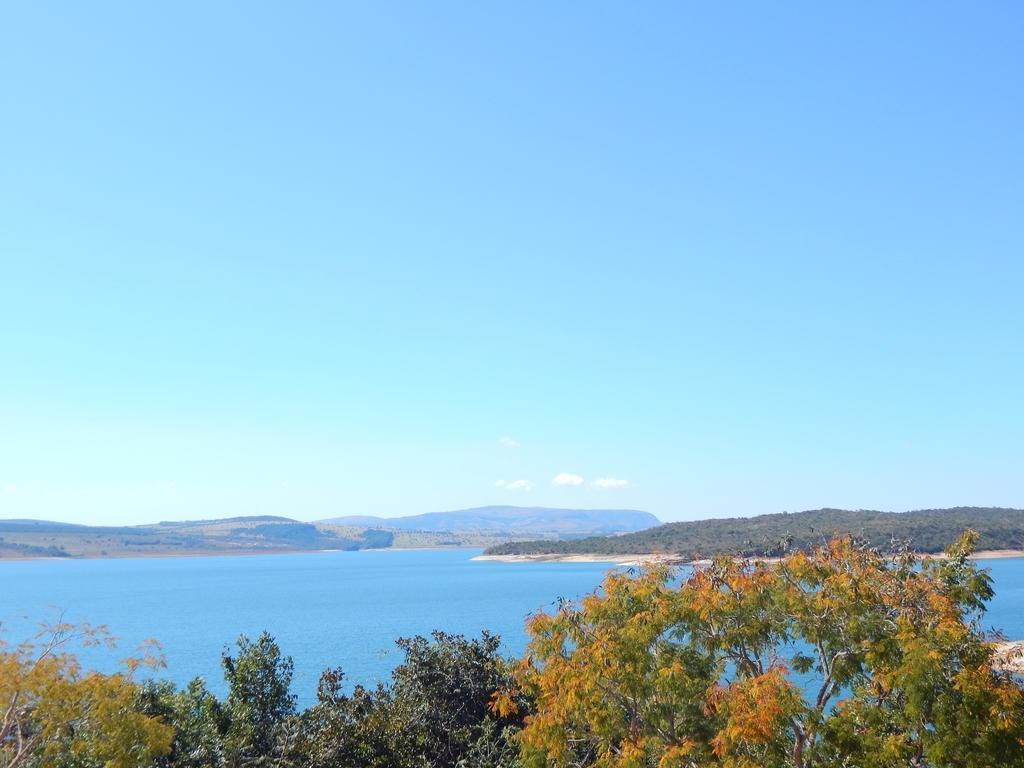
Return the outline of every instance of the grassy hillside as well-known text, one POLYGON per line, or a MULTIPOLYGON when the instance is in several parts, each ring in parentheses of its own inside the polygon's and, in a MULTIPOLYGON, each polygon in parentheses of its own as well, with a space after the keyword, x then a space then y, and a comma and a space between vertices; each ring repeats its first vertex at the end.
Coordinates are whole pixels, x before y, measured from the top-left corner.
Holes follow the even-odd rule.
POLYGON ((94 557, 233 553, 314 549, 357 549, 369 546, 388 546, 391 538, 383 532, 351 528, 318 526, 279 517, 260 516, 154 524, 141 526, 84 526, 42 521, 0 520, 0 556, 94 557))
POLYGON ((979 549, 1024 549, 1024 510, 999 508, 959 507, 947 509, 921 510, 901 513, 861 510, 822 509, 789 514, 772 514, 746 518, 715 519, 664 524, 644 531, 617 536, 593 537, 570 541, 542 541, 514 542, 491 547, 486 553, 499 555, 564 554, 617 554, 666 553, 688 558, 721 554, 740 555, 779 555, 787 545, 805 549, 836 532, 854 535, 880 547, 888 547, 894 539, 908 542, 919 552, 933 553, 941 551, 968 527, 980 533, 979 549))
POLYGON ((43 557, 107 557, 261 553, 293 551, 338 550, 397 547, 485 547, 508 542, 517 536, 506 531, 416 531, 394 530, 328 523, 309 523, 276 516, 251 516, 202 521, 165 522, 139 526, 87 526, 36 520, 0 520, 0 558, 43 557))

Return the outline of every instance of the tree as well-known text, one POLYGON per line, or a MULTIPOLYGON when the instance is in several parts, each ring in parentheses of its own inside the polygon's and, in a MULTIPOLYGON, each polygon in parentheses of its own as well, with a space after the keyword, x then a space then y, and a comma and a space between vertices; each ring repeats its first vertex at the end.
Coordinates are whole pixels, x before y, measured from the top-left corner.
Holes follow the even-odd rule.
POLYGON ((277 644, 266 631, 253 642, 243 634, 237 641, 237 655, 232 655, 226 648, 222 656, 222 665, 228 688, 225 711, 228 724, 225 739, 225 752, 229 766, 247 767, 288 765, 288 753, 294 738, 295 697, 289 692, 294 666, 291 657, 283 657, 277 644))
POLYGON ((156 768, 224 768, 226 761, 223 746, 223 735, 227 725, 222 705, 206 688, 202 678, 195 678, 182 690, 176 690, 173 684, 165 681, 147 681, 140 686, 138 708, 149 717, 156 717, 174 729, 174 736, 170 752, 156 761, 156 768))
POLYGON ((308 768, 404 768, 415 764, 414 738, 394 716, 393 700, 389 691, 379 683, 374 689, 356 685, 351 695, 343 693, 344 675, 340 669, 331 669, 324 672, 318 685, 317 703, 304 713, 300 751, 308 768))
POLYGON ((131 675, 141 665, 159 665, 160 660, 147 644, 139 656, 127 659, 125 673, 109 675, 84 671, 68 647, 77 641, 86 646, 105 645, 112 647, 114 642, 102 627, 69 624, 61 620, 42 631, 34 640, 12 648, 0 645, 0 766, 11 768, 33 765, 57 766, 72 758, 78 766, 104 766, 108 768, 135 768, 149 763, 169 751, 173 731, 170 727, 136 710, 137 689, 131 675))
POLYGON ((343 694, 341 670, 330 670, 321 678, 317 704, 305 715, 303 753, 312 768, 502 768, 515 764, 518 750, 512 737, 528 708, 523 698, 503 713, 491 711, 495 696, 512 683, 510 665, 498 654, 500 640, 486 632, 477 640, 435 631, 430 639, 417 636, 396 641, 406 656, 393 672, 391 688, 366 689, 357 685, 351 696, 343 694))
POLYGON ((511 681, 511 668, 499 654, 500 638, 485 631, 478 640, 434 631, 431 641, 421 636, 399 639, 396 644, 405 652, 405 659, 393 672, 392 693, 396 715, 403 721, 405 730, 416 735, 416 749, 424 764, 438 768, 453 768, 471 753, 498 754, 507 740, 505 730, 522 724, 519 710, 498 715, 490 706, 497 692, 508 687, 511 681))
POLYGON ((720 766, 732 768, 897 767, 1024 766, 1024 692, 1008 676, 992 669, 992 644, 978 626, 992 587, 968 558, 975 539, 968 534, 947 551, 947 559, 920 560, 905 550, 886 555, 842 537, 809 552, 789 554, 776 563, 722 558, 687 575, 665 568, 607 576, 601 592, 530 619, 531 646, 519 668, 518 683, 537 703, 520 737, 526 766, 720 766))

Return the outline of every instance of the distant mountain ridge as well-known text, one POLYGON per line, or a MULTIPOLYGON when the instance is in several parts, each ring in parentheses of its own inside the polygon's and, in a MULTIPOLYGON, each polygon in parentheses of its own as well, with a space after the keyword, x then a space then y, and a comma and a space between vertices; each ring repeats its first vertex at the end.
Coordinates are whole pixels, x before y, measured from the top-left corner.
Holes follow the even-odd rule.
POLYGON ((638 531, 661 524, 657 517, 647 512, 627 509, 572 509, 541 507, 485 506, 446 512, 437 512, 392 518, 369 516, 344 516, 317 521, 329 524, 411 531, 446 532, 499 530, 508 533, 555 533, 567 535, 613 534, 638 531))
POLYGON ((1024 550, 1024 509, 977 507, 957 507, 896 512, 869 510, 846 510, 826 508, 794 513, 778 513, 745 518, 722 518, 668 523, 642 531, 613 537, 592 537, 567 541, 517 541, 493 546, 486 551, 490 555, 575 555, 668 554, 687 559, 719 555, 779 555, 786 547, 806 549, 822 542, 835 532, 852 535, 879 547, 888 547, 893 540, 907 541, 912 548, 923 553, 940 552, 969 527, 981 535, 977 546, 983 550, 1024 550))

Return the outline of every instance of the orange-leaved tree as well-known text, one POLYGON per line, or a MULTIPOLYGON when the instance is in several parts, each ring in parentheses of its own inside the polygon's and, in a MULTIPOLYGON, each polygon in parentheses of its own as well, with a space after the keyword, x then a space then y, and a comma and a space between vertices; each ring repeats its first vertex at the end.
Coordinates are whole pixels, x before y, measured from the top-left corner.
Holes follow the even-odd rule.
POLYGON ((885 554, 839 536, 808 553, 794 552, 776 562, 722 558, 687 572, 664 567, 608 575, 598 593, 532 617, 527 626, 532 640, 519 668, 518 683, 537 705, 519 738, 525 766, 796 768, 854 766, 861 768, 1024 766, 1024 693, 1018 683, 992 666, 993 643, 979 628, 985 604, 992 594, 990 580, 969 558, 976 538, 968 532, 940 558, 922 560, 906 550, 885 554))
POLYGON ((47 766, 67 763, 104 765, 108 768, 138 768, 151 764, 156 758, 169 752, 173 734, 173 728, 136 711, 137 690, 131 675, 138 667, 160 664, 161 660, 153 644, 144 644, 137 656, 125 660, 126 672, 108 675, 84 670, 68 647, 77 642, 87 647, 98 645, 113 646, 114 641, 103 627, 67 623, 62 619, 41 631, 34 640, 12 647, 0 644, 0 767, 47 766))

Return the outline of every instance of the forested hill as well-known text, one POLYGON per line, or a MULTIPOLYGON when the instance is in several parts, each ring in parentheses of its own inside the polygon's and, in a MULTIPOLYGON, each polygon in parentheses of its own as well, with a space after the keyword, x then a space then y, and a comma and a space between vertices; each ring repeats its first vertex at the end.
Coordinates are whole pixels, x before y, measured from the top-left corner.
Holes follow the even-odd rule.
POLYGON ((776 555, 782 552, 788 540, 791 547, 808 548, 828 538, 835 532, 853 535, 880 547, 888 547, 894 539, 908 542, 913 549, 927 554, 941 551, 966 529, 971 528, 980 534, 979 549, 1024 549, 1024 510, 1004 508, 958 507, 947 509, 919 510, 899 513, 865 510, 820 509, 794 513, 770 514, 747 518, 710 519, 698 521, 669 523, 645 530, 618 536, 591 537, 572 541, 533 541, 504 543, 490 548, 486 553, 494 555, 629 554, 661 553, 678 555, 687 559, 721 554, 736 555, 776 555))

